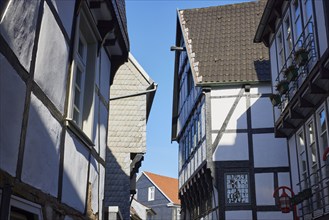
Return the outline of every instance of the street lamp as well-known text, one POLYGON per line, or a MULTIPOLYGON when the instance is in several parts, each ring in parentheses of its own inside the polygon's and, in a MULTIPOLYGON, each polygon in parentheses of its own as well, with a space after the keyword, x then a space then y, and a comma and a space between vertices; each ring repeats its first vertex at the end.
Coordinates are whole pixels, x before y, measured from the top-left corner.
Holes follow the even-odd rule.
MULTIPOLYGON (((279 190, 282 190, 282 194, 279 197, 279 202, 280 208, 282 213, 289 213, 291 209, 291 202, 290 198, 294 196, 294 192, 288 187, 286 186, 282 186, 276 188, 273 193, 273 197, 275 198, 279 190), (291 197, 287 194, 285 190, 289 191, 291 195, 291 197)), ((299 217, 297 217, 296 204, 295 206, 294 204, 293 209, 294 220, 299 220, 299 217)))

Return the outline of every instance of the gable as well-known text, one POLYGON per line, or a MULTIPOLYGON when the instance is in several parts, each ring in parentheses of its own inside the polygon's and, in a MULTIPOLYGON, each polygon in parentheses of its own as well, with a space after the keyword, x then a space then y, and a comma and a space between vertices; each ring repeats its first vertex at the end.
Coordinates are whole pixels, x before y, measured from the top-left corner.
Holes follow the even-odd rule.
POLYGON ((252 2, 212 7, 183 10, 178 11, 178 15, 183 35, 193 72, 197 80, 197 84, 205 84, 224 83, 226 84, 258 82, 270 80, 270 76, 268 56, 268 51, 265 46, 253 43, 254 34, 256 31, 256 26, 259 22, 265 5, 265 1, 252 2))

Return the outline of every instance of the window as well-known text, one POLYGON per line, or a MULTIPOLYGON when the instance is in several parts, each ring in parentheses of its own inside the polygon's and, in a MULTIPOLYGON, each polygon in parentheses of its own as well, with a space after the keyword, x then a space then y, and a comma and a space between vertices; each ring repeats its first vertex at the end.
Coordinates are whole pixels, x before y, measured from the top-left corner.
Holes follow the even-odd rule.
POLYGON ((82 127, 82 115, 83 105, 84 85, 84 81, 86 73, 87 59, 87 44, 81 32, 80 33, 78 37, 77 48, 78 49, 76 49, 74 61, 75 61, 75 71, 73 83, 73 93, 74 98, 73 101, 73 119, 79 127, 82 127))
POLYGON ((249 177, 247 173, 235 173, 233 174, 227 174, 225 175, 226 195, 226 204, 236 205, 241 204, 245 204, 249 203, 249 177))
POLYGON ((301 15, 300 11, 300 7, 298 3, 296 5, 295 3, 293 7, 294 19, 294 36, 295 42, 297 42, 299 47, 301 47, 302 39, 298 39, 301 37, 302 31, 301 15))
POLYGON ((277 36, 277 44, 278 58, 279 68, 280 70, 283 66, 285 62, 284 48, 283 43, 283 39, 282 34, 280 31, 277 36))
POLYGON ((90 120, 90 116, 94 113, 92 107, 94 91, 94 82, 96 71, 97 47, 97 40, 91 27, 92 23, 88 21, 87 16, 85 16, 83 8, 79 15, 77 20, 77 24, 74 48, 74 53, 73 57, 71 79, 70 104, 70 108, 69 117, 74 121, 76 126, 78 127, 91 139, 93 132, 92 120, 90 120))
POLYGON ((155 188, 156 187, 152 186, 148 188, 148 201, 153 201, 155 197, 155 188))
POLYGON ((321 109, 319 113, 318 112, 319 135, 319 145, 321 150, 324 151, 328 146, 328 136, 327 127, 326 114, 325 109, 321 109))
MULTIPOLYGON (((301 189, 303 190, 309 187, 308 171, 307 166, 307 161, 305 144, 305 140, 303 130, 300 130, 297 136, 298 160, 299 162, 299 164, 301 189)), ((309 202, 308 200, 304 200, 303 203, 303 212, 308 213, 309 211, 309 202)))
POLYGON ((289 57, 291 52, 293 48, 292 37, 290 21, 289 15, 285 20, 284 24, 285 28, 285 41, 286 53, 286 57, 289 57))
MULTIPOLYGON (((309 159, 308 157, 309 162, 310 172, 310 183, 312 188, 316 188, 319 186, 317 186, 320 180, 319 169, 318 157, 317 148, 315 140, 315 136, 314 123, 315 122, 311 121, 307 124, 307 131, 306 129, 307 139, 307 143, 308 151, 309 159)), ((313 209, 317 209, 317 208, 321 207, 321 195, 319 191, 316 191, 318 192, 314 194, 312 198, 312 203, 313 209)))
POLYGON ((297 144, 298 144, 299 164, 299 168, 301 176, 301 183, 302 189, 304 189, 308 188, 308 181, 307 176, 308 178, 307 165, 307 161, 305 147, 305 142, 304 138, 303 131, 299 131, 301 132, 298 134, 297 144))
POLYGON ((42 216, 41 207, 38 205, 28 201, 15 196, 12 196, 10 203, 10 220, 31 220, 29 219, 38 220, 42 220, 42 216))

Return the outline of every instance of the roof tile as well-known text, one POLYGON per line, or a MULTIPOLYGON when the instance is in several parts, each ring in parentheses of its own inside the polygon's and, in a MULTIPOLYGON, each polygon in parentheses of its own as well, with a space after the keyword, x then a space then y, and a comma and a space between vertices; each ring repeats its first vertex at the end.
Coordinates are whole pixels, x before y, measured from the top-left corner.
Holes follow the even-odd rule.
POLYGON ((195 53, 194 63, 199 61, 198 70, 202 80, 198 83, 215 82, 243 82, 270 81, 270 68, 267 48, 261 44, 257 44, 253 43, 253 38, 262 13, 265 6, 266 1, 260 0, 259 1, 229 5, 201 8, 181 10, 179 12, 180 19, 182 23, 184 35, 190 43, 191 47, 190 54, 195 53))

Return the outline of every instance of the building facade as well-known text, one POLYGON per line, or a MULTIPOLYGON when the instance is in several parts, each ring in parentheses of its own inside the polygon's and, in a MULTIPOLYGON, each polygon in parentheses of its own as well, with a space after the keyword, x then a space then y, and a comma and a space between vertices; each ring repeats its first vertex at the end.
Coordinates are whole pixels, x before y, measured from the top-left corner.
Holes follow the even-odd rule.
POLYGON ((149 116, 156 91, 157 85, 142 68, 132 54, 129 54, 128 61, 120 67, 115 76, 110 89, 110 109, 108 139, 108 146, 106 158, 105 193, 104 203, 106 207, 111 206, 118 206, 123 219, 129 219, 131 199, 136 192, 136 175, 142 163, 146 149, 146 129, 147 121, 149 116))
POLYGON ((269 48, 271 67, 274 112, 275 118, 274 123, 276 137, 282 137, 287 138, 289 154, 289 161, 291 168, 291 188, 295 195, 300 195, 309 192, 307 196, 295 202, 296 206, 295 215, 302 219, 329 219, 329 212, 328 159, 328 112, 329 70, 329 2, 324 0, 286 1, 274 1, 268 0, 266 9, 260 22, 254 40, 256 42, 262 42, 269 48), (286 84, 285 90, 280 90, 278 85, 286 84), (278 98, 275 102, 274 97, 278 98))
POLYGON ((178 197, 178 179, 174 178, 143 171, 139 176, 136 183, 136 187, 137 193, 135 197, 136 201, 141 204, 145 205, 149 209, 146 216, 146 220, 158 220, 167 219, 176 220, 180 220, 180 201, 178 197), (152 210, 154 212, 149 212, 152 210))
POLYGON ((176 45, 170 49, 175 50, 175 61, 172 126, 172 140, 179 143, 179 194, 182 204, 182 219, 219 219, 223 220, 246 219, 254 220, 269 219, 292 219, 292 214, 282 214, 276 203, 273 192, 279 185, 290 185, 290 180, 287 145, 285 139, 275 139, 274 134, 272 106, 269 97, 272 91, 268 51, 263 45, 253 43, 254 34, 265 7, 265 0, 245 3, 205 8, 182 10, 177 11, 176 45))
POLYGON ((126 26, 124 1, 102 1, 84 0, 80 1, 42 0, 37 1, 3 0, 0 4, 0 146, 0 219, 103 219, 103 197, 104 193, 106 142, 109 107, 109 87, 118 68, 128 59, 129 45, 126 26))

